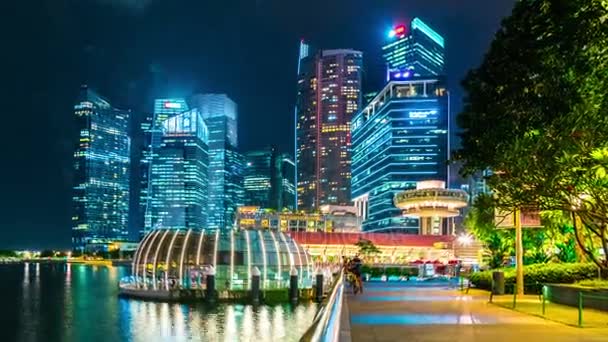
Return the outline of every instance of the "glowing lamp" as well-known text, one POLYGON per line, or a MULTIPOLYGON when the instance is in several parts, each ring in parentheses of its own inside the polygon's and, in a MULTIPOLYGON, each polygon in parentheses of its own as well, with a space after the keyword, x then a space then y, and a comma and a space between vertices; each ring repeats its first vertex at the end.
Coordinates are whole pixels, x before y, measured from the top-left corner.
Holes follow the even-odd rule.
POLYGON ((395 32, 395 35, 399 36, 403 36, 405 34, 406 28, 404 25, 400 25, 396 27, 395 27, 393 31, 395 32))
POLYGON ((394 76, 396 78, 401 78, 402 76, 402 74, 400 73, 395 73, 394 76))

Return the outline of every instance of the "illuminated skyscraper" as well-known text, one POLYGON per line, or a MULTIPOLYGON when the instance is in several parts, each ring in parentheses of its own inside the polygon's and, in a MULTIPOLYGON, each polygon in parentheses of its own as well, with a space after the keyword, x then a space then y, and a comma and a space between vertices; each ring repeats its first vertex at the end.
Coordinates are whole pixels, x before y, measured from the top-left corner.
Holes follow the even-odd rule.
POLYGON ((449 113, 449 97, 441 78, 427 77, 428 78, 392 79, 365 108, 353 118, 352 129, 352 197, 360 215, 364 217, 363 227, 364 231, 403 231, 413 233, 418 233, 418 220, 405 218, 393 202, 394 195, 404 190, 416 188, 416 182, 426 180, 437 180, 448 181, 448 167, 447 163, 449 151, 448 131, 449 113))
POLYGON ((92 241, 107 242, 114 240, 126 240, 128 235, 129 186, 130 142, 128 132, 130 112, 113 108, 109 102, 84 85, 74 108, 75 119, 79 128, 79 139, 74 154, 74 173, 72 231, 73 248, 82 250, 87 243, 92 241))
POLYGON ((353 114, 360 109, 362 100, 361 91, 362 52, 348 49, 324 50, 312 55, 308 46, 302 42, 300 49, 296 111, 296 152, 298 209, 314 210, 325 204, 348 205, 350 201, 350 150, 351 146, 350 125, 353 114))
POLYGON ((398 25, 389 32, 387 44, 383 48, 383 56, 387 64, 387 79, 390 72, 397 71, 403 73, 408 73, 412 76, 435 76, 444 74, 444 38, 421 20, 415 17, 408 26, 404 25, 398 25))
POLYGON ((221 229, 232 228, 236 214, 236 208, 243 203, 243 157, 237 150, 238 137, 237 132, 237 106, 226 94, 200 94, 192 97, 191 107, 198 109, 207 124, 209 131, 209 199, 207 229, 221 229))
MULTIPOLYGON (((158 157, 158 150, 162 142, 163 136, 163 123, 169 118, 189 110, 189 107, 184 98, 165 98, 163 99, 155 99, 154 102, 153 114, 145 119, 141 124, 140 128, 144 137, 144 148, 140 160, 140 193, 139 208, 140 222, 144 222, 143 230, 146 231, 153 226, 151 214, 148 210, 150 205, 149 201, 151 197, 151 185, 149 181, 151 170, 150 166, 154 156, 158 157)), ((143 231, 139 234, 143 237, 143 231)))
POLYGON ((262 208, 267 208, 280 209, 281 171, 281 160, 278 152, 275 148, 271 147, 266 149, 257 151, 252 151, 245 153, 244 182, 244 186, 245 198, 244 205, 251 206, 258 206, 262 208))
POLYGON ((199 112, 194 109, 165 119, 162 123, 162 136, 152 158, 149 181, 149 191, 150 197, 148 202, 149 224, 145 230, 160 228, 185 229, 191 228, 200 229, 206 228, 207 214, 208 182, 208 130, 199 112))
POLYGON ((287 209, 291 211, 296 210, 296 189, 294 181, 295 173, 295 164, 291 155, 286 153, 281 155, 281 200, 280 209, 287 209))

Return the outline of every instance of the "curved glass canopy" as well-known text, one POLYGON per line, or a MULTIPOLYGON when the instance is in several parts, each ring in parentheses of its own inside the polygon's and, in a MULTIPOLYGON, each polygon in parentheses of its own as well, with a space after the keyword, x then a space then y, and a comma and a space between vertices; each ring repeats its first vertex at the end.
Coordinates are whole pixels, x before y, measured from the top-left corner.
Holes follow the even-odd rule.
POLYGON ((288 288, 291 268, 295 268, 298 274, 300 288, 308 288, 312 287, 313 263, 308 253, 289 236, 278 231, 262 230, 243 230, 239 231, 199 230, 158 229, 150 232, 143 238, 134 255, 132 281, 137 288, 155 290, 186 289, 205 288, 205 276, 211 272, 212 266, 215 271, 217 290, 250 290, 253 267, 260 269, 261 289, 288 288))

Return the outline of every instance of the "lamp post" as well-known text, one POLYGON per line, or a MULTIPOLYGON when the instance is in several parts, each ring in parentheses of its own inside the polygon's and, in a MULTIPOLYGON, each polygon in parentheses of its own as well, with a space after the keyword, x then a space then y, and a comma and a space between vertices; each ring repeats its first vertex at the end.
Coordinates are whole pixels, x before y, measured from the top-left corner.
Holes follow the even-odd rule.
POLYGON ((523 243, 521 217, 521 209, 516 208, 514 214, 515 233, 516 235, 515 239, 516 255, 516 296, 524 296, 524 284, 523 261, 523 243))

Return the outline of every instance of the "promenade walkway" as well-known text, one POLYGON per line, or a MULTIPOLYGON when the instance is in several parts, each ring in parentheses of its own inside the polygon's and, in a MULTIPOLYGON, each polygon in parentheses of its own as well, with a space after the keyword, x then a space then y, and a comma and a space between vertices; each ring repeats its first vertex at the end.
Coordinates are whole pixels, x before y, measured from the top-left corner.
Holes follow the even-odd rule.
POLYGON ((451 288, 447 283, 410 281, 398 283, 366 283, 365 294, 355 296, 348 294, 347 303, 351 325, 351 337, 353 342, 366 341, 434 341, 465 342, 484 341, 498 342, 502 341, 515 342, 540 341, 562 342, 579 341, 583 342, 608 341, 608 329, 580 329, 507 309, 488 303, 488 297, 484 295, 467 295, 451 288))

